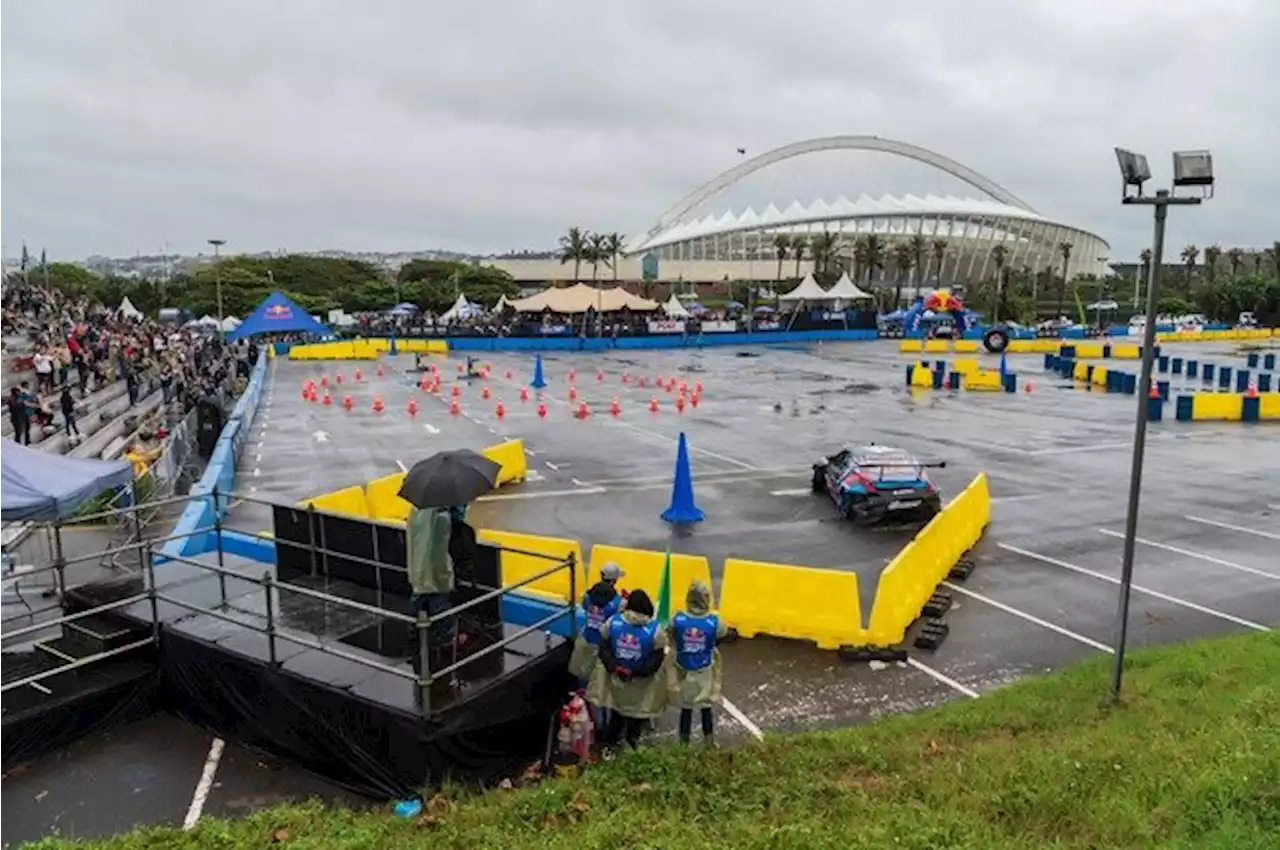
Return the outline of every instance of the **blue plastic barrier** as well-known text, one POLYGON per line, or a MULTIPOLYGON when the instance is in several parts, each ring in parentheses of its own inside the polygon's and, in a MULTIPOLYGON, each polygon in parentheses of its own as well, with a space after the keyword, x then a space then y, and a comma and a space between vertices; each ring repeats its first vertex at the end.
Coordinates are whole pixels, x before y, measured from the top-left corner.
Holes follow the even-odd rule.
POLYGON ((1259 355, 1256 353, 1249 353, 1246 358, 1248 368, 1257 368, 1259 365, 1259 355))
POLYGON ((1235 391, 1239 393, 1245 392, 1248 388, 1250 382, 1251 372, 1243 369, 1236 372, 1235 391))
POLYGON ((1259 392, 1270 392, 1272 388, 1272 375, 1265 373, 1263 373, 1258 376, 1258 386, 1257 388, 1259 392))
POLYGON ((1157 381, 1156 385, 1160 400, 1163 401, 1168 401, 1170 394, 1170 383, 1167 381, 1157 381))
POLYGON ((1233 368, 1224 366, 1219 369, 1219 376, 1218 387, 1225 390, 1230 388, 1232 369, 1233 368))
POLYGON ((1179 357, 1176 357, 1171 359, 1170 365, 1172 374, 1183 374, 1183 359, 1179 357))
POLYGON ((1198 377, 1198 368, 1199 366, 1198 361, 1192 359, 1188 359, 1186 363, 1186 376, 1189 378, 1194 378, 1198 377))
POLYGON ((1193 417, 1192 413, 1194 401, 1192 396, 1179 395, 1176 400, 1176 405, 1175 412, 1177 421, 1191 421, 1193 417))
POLYGON ((1148 421, 1162 421, 1163 398, 1153 398, 1147 399, 1148 407, 1148 421))
POLYGON ((1242 414, 1241 419, 1245 422, 1257 422, 1260 418, 1260 409, 1261 399, 1256 397, 1242 397, 1242 414))
POLYGON ((1212 383, 1215 369, 1214 364, 1208 363, 1204 363, 1202 371, 1202 380, 1206 383, 1212 383))
POLYGON ((1275 370, 1276 366, 1276 354, 1267 353, 1263 358, 1263 369, 1270 371, 1275 370))
POLYGON ((1156 358, 1157 370, 1161 373, 1167 372, 1169 368, 1169 357, 1162 355, 1156 358))

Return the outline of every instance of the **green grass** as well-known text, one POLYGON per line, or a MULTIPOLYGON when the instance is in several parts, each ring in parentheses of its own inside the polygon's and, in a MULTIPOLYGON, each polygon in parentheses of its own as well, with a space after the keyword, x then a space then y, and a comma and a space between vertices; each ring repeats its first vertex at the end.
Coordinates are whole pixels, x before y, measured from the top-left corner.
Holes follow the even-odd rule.
POLYGON ((578 781, 551 781, 521 790, 436 796, 417 821, 396 820, 388 808, 358 812, 313 803, 265 810, 236 821, 205 819, 193 833, 146 828, 105 841, 76 843, 51 838, 35 846, 45 850, 78 847, 130 850, 146 848, 483 848, 717 848, 904 848, 1198 848, 1238 850, 1280 847, 1280 635, 1269 633, 1229 637, 1135 653, 1127 678, 1125 706, 1114 710, 1105 703, 1109 657, 916 715, 895 717, 870 726, 839 731, 769 736, 766 743, 716 751, 657 746, 594 768, 578 781))

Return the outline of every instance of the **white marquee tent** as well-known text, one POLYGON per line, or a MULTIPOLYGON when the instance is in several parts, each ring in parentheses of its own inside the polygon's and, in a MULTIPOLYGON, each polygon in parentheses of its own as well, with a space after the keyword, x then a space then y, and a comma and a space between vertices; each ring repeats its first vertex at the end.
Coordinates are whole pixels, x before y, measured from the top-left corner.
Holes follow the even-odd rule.
POLYGON ((807 274, 796 288, 780 296, 779 300, 783 302, 797 302, 802 301, 811 302, 830 301, 832 296, 822 289, 812 274, 807 274))
POLYGON ((458 319, 470 317, 484 312, 483 308, 476 304, 469 302, 464 295, 460 294, 451 308, 439 317, 439 321, 448 322, 458 319))
POLYGON ((662 309, 668 317, 676 318, 685 318, 689 316, 689 312, 674 294, 662 305, 662 309))
POLYGON ((606 313, 626 309, 641 312, 655 311, 659 306, 658 302, 633 295, 621 287, 597 288, 580 283, 567 288, 549 288, 527 298, 507 302, 509 306, 520 312, 541 312, 545 310, 565 314, 583 313, 590 309, 596 309, 606 313))
POLYGON ((835 299, 841 302, 851 302, 863 300, 871 300, 873 296, 857 287, 845 271, 826 294, 828 298, 835 299))

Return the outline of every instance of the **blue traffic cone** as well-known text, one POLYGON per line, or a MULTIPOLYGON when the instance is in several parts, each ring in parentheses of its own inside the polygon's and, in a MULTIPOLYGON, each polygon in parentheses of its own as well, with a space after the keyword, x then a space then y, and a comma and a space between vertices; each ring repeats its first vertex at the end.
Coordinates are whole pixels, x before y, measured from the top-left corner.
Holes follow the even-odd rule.
POLYGON ((999 367, 999 372, 1002 385, 1006 382, 1006 378, 1008 374, 1006 355, 1002 352, 999 367))
POLYGON ((664 521, 674 523, 690 523, 703 521, 705 513, 695 506, 693 488, 685 433, 681 432, 679 437, 671 504, 660 516, 664 521))
POLYGON ((536 358, 534 373, 530 386, 536 389, 541 389, 547 386, 543 373, 543 365, 541 356, 539 353, 536 358))

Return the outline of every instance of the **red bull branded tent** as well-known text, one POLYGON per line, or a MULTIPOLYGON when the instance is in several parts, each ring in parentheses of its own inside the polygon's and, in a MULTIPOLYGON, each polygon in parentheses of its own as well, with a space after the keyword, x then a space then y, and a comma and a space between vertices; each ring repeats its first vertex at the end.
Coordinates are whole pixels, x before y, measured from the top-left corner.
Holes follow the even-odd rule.
POLYGON ((260 334, 283 333, 298 333, 328 336, 332 335, 332 331, 279 291, 273 291, 254 310, 227 338, 237 340, 260 334))

